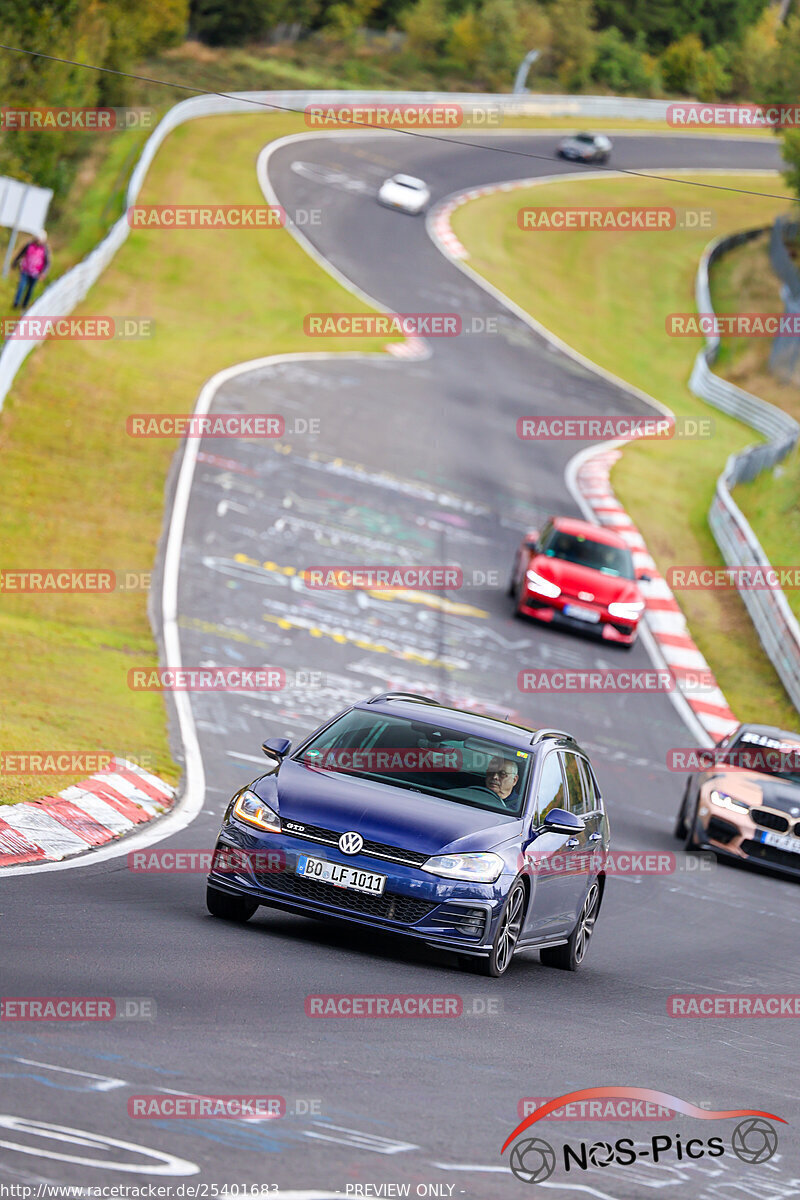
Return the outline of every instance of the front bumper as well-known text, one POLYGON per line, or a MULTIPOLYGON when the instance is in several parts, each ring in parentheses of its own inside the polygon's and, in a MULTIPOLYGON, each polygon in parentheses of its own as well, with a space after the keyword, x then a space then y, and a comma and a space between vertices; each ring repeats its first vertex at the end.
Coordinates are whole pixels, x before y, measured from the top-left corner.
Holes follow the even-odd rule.
POLYGON ((638 621, 626 621, 611 617, 606 608, 563 595, 550 599, 531 592, 525 588, 521 593, 518 603, 518 613, 558 627, 587 633, 603 640, 631 646, 636 640, 638 629, 638 621), (599 613, 599 622, 589 622, 570 616, 563 611, 566 605, 575 605, 586 608, 590 608, 599 613))
MULTIPOLYGON (((739 816, 719 809, 710 802, 701 801, 695 823, 694 836, 699 845, 733 861, 761 866, 796 877, 800 877, 800 852, 769 844, 767 837, 772 831, 743 814, 739 816)), ((781 816, 770 810, 754 810, 759 821, 781 816)))
POLYGON ((255 899, 259 904, 302 915, 339 920, 416 938, 430 945, 469 954, 487 954, 491 949, 496 923, 515 875, 503 873, 494 884, 476 884, 442 879, 411 867, 363 854, 345 856, 337 849, 283 833, 260 840, 231 823, 221 830, 208 880, 217 889, 255 899), (309 856, 385 875, 386 881, 382 896, 355 891, 297 874, 298 857, 309 856), (234 850, 246 852, 236 855, 233 867, 224 852, 234 850), (220 850, 227 865, 224 871, 216 869, 220 850), (266 870, 260 865, 266 855, 275 856, 266 870))

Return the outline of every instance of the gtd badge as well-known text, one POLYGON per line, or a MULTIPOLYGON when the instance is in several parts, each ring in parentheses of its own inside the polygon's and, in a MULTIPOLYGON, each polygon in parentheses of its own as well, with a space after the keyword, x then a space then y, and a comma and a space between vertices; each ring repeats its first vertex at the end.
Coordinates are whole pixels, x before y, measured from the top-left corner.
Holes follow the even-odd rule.
POLYGON ((360 834, 352 830, 341 835, 338 844, 341 851, 346 854, 351 855, 359 853, 363 847, 364 841, 360 834))

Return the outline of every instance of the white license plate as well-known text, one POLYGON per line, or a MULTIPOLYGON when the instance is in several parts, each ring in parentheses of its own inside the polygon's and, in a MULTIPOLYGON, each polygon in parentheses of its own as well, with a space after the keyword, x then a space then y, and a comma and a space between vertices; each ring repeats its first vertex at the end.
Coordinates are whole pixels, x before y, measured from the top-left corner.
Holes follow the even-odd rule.
POLYGON ((796 854, 800 854, 800 838, 785 834, 780 834, 770 831, 766 831, 761 833, 761 840, 765 844, 791 852, 796 854))
POLYGON ((600 621, 600 615, 597 611, 578 605, 566 604, 563 611, 565 615, 589 623, 596 623, 600 621))
POLYGON ((295 873, 329 883, 334 886, 376 895, 383 894, 386 880, 385 876, 355 867, 306 856, 299 856, 295 873))

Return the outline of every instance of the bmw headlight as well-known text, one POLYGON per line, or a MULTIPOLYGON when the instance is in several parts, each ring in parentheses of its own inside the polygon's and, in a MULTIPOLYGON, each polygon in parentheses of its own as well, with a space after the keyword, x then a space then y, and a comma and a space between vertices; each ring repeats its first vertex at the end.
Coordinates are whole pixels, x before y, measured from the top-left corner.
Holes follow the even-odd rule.
POLYGON ((438 876, 472 882, 489 883, 496 881, 503 869, 503 860, 495 853, 465 853, 435 856, 430 858, 421 866, 422 870, 438 876))
POLYGON ((712 803, 719 807, 725 808, 731 811, 738 812, 748 812, 750 808, 749 804, 738 800, 726 793, 714 789, 710 793, 709 797, 712 803))
POLYGON ((280 817, 270 807, 249 789, 245 789, 238 797, 234 805, 233 814, 242 821, 261 830, 276 833, 281 832, 280 817))
POLYGON ((644 608, 644 602, 640 601, 634 601, 632 602, 613 602, 609 604, 608 609, 610 615, 622 619, 632 621, 638 619, 644 608))
POLYGON ((533 570, 529 569, 526 573, 526 577, 529 589, 550 598, 555 598, 561 594, 561 588, 553 582, 543 577, 533 570))

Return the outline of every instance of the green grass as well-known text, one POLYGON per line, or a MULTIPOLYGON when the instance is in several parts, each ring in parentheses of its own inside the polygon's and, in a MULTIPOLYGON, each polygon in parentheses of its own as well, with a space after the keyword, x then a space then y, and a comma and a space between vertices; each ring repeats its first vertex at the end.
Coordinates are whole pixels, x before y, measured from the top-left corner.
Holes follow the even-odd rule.
MULTIPOLYGON (((203 382, 222 367, 271 353, 334 349, 379 350, 385 343, 378 340, 304 337, 301 319, 309 311, 364 311, 364 307, 320 270, 285 231, 134 231, 78 312, 152 317, 154 337, 134 342, 52 342, 37 348, 25 364, 0 417, 0 537, 3 568, 82 567, 150 571, 163 518, 165 479, 178 443, 167 440, 132 440, 125 433, 125 417, 132 412, 190 412, 203 382)), ((145 756, 167 780, 178 776, 167 745, 165 704, 160 693, 132 693, 125 683, 130 666, 155 667, 157 657, 146 609, 145 591, 104 595, 4 595, 0 620, 0 687, 5 699, 3 750, 104 750, 145 756)), ((249 116, 205 119, 174 131, 160 151, 142 192, 141 203, 263 203, 253 170, 257 153, 266 142, 302 127, 299 118, 249 116)), ((5 776, 0 781, 0 802, 12 802, 58 790, 75 779, 5 776)))
MULTIPOLYGON (((795 454, 773 471, 765 472, 754 481, 735 488, 735 499, 752 526, 773 565, 789 566, 800 562, 800 457, 795 454)), ((722 258, 712 274, 712 294, 718 311, 783 312, 779 281, 770 267, 767 234, 755 241, 737 248, 722 258)), ((768 365, 773 340, 762 338, 724 339, 718 362, 718 371, 733 382, 785 410, 800 421, 800 389, 794 384, 782 382, 770 373, 768 365)), ((791 610, 800 618, 800 591, 786 589, 785 594, 791 610)))
MULTIPOLYGON (((628 448, 612 474, 615 491, 641 530, 662 572, 674 565, 723 563, 706 521, 716 479, 729 455, 755 439, 751 430, 701 402, 688 391, 687 382, 700 340, 666 337, 666 314, 694 310, 693 290, 697 261, 712 232, 676 231, 624 233, 574 231, 570 233, 524 232, 517 227, 517 210, 524 205, 626 204, 712 207, 715 217, 713 235, 770 222, 782 208, 780 202, 727 191, 711 191, 654 179, 606 180, 551 184, 479 199, 456 211, 453 228, 471 254, 470 264, 576 350, 668 405, 678 417, 713 417, 713 438, 664 442, 643 442, 628 448)), ((696 642, 708 660, 739 719, 795 725, 798 718, 758 640, 737 593, 688 591, 677 594, 696 642)), ((712 177, 711 182, 751 190, 781 191, 779 177, 733 175, 712 177)), ((785 561, 786 547, 776 549, 775 561, 785 561)))

